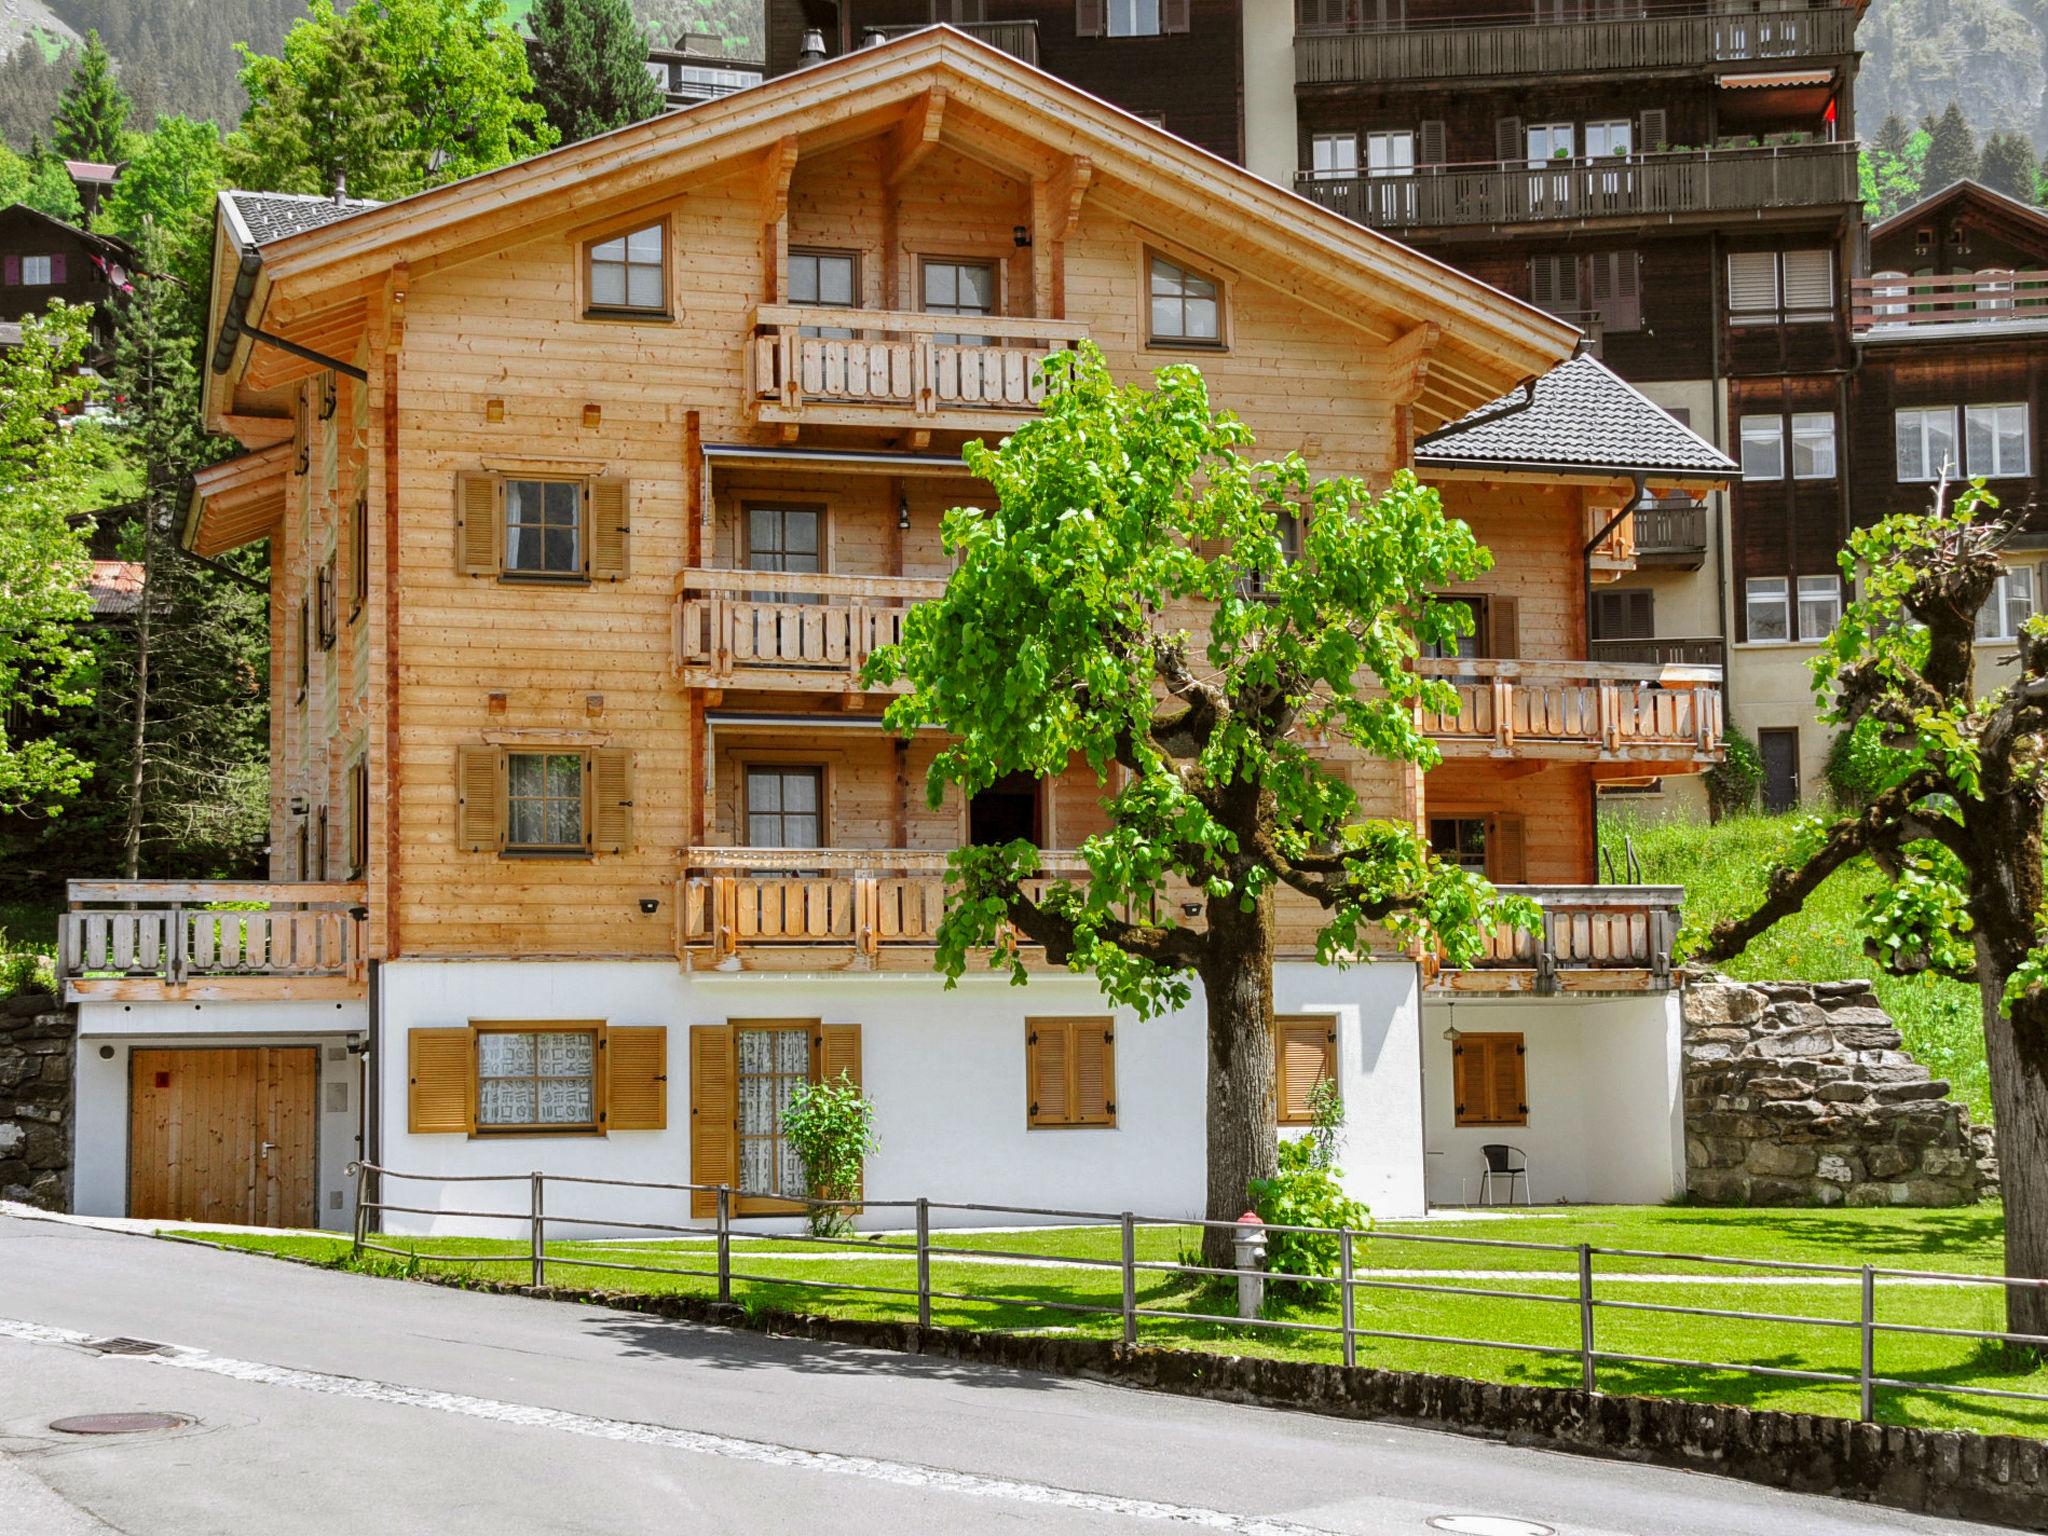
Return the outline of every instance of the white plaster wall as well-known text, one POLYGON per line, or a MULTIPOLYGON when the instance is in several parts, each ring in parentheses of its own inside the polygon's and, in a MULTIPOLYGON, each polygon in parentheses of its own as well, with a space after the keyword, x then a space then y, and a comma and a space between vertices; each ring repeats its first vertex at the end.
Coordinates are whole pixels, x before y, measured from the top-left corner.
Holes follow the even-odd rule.
POLYGON ((1824 763, 1835 728, 1818 721, 1811 685, 1810 661, 1819 651, 1818 644, 1766 642, 1730 644, 1728 669, 1733 721, 1754 743, 1762 729, 1795 728, 1799 731, 1800 792, 1802 800, 1813 801, 1825 796, 1824 763))
POLYGON ((1242 7, 1242 36, 1244 137, 1247 169, 1268 180, 1291 189, 1299 158, 1296 117, 1293 0, 1246 0, 1242 7))
MULTIPOLYGON (((933 976, 870 974, 801 975, 680 973, 672 963, 531 963, 398 961, 384 966, 383 1164, 422 1175, 531 1173, 685 1183, 690 1178, 688 1026, 749 1017, 815 1018, 862 1025, 862 1085, 875 1104, 879 1149, 866 1165, 865 1190, 872 1201, 910 1198, 1186 1218, 1203 1210, 1206 1038, 1199 994, 1190 1008, 1147 1021, 1105 1006, 1092 979, 1040 976, 1021 989, 993 976, 969 976, 950 993, 933 976), (668 1129, 590 1137, 412 1135, 406 1128, 405 1030, 494 1018, 578 1018, 669 1026, 668 1129), (1116 1127, 1027 1129, 1024 1019, 1079 1011, 1116 1015, 1116 1127)), ((1351 1191, 1381 1214, 1414 1214, 1423 1204, 1415 968, 1388 963, 1344 971, 1286 963, 1275 970, 1275 1005, 1281 1012, 1333 1012, 1339 1020, 1338 1064, 1352 1127, 1343 1158, 1351 1191)), ((551 1235, 596 1234, 603 1220, 689 1221, 686 1196, 550 1183, 549 1207, 594 1218, 588 1227, 555 1223, 551 1235)), ((526 1212, 528 1185, 445 1185, 427 1179, 387 1194, 394 1204, 526 1212)), ((385 1224, 393 1230, 511 1232, 513 1224, 395 1216, 385 1224)), ((861 1223, 872 1228, 908 1225, 908 1211, 871 1204, 861 1223)), ((990 1225, 1018 1218, 935 1211, 936 1224, 990 1225)))
MULTIPOLYGON (((1527 998, 1427 1003, 1423 1009, 1424 1092, 1429 1199, 1436 1206, 1478 1201, 1483 1143, 1506 1142, 1526 1152, 1535 1202, 1661 1203, 1684 1190, 1679 998, 1673 993, 1619 999, 1527 998), (1453 1020, 1462 1033, 1517 1032, 1524 1034, 1528 1124, 1514 1127, 1456 1127, 1452 1048, 1442 1035, 1453 1020)), ((1505 1185, 1496 1185, 1496 1199, 1505 1199, 1505 1185)))

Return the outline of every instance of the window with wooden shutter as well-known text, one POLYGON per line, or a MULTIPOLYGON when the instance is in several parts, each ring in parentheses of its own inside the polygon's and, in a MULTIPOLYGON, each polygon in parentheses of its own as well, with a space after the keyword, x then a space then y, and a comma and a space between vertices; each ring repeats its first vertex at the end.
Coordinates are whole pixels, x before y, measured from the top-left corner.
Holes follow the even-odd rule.
POLYGON ((368 822, 369 801, 367 761, 359 756, 349 766, 347 773, 347 803, 348 807, 347 858, 350 878, 360 878, 367 870, 369 841, 368 822))
POLYGON ((497 747, 485 745, 463 745, 457 749, 457 839, 460 846, 472 852, 497 851, 502 845, 505 825, 502 788, 502 754, 497 747))
POLYGON ((1523 120, 1518 116, 1501 117, 1496 120, 1496 160, 1505 164, 1519 164, 1525 161, 1527 153, 1524 137, 1523 120))
POLYGON ((1107 0, 1076 0, 1075 10, 1076 26, 1076 35, 1083 37, 1102 37, 1107 31, 1107 0))
POLYGON ((1462 1127, 1522 1126, 1527 1124, 1524 1036, 1519 1033, 1462 1033, 1453 1045, 1454 1069, 1455 1124, 1462 1127))
POLYGON ((589 575, 595 580, 619 580, 628 575, 630 531, 630 484, 624 479, 602 478, 592 482, 590 493, 589 575))
POLYGON ((1482 611, 1485 626, 1483 633, 1486 648, 1483 654, 1490 659, 1519 659, 1519 623, 1518 600, 1513 597, 1495 594, 1488 598, 1482 611))
POLYGON ((1731 315, 1759 315, 1774 314, 1778 307, 1778 270, 1776 252, 1730 252, 1727 259, 1728 287, 1728 308, 1731 315))
POLYGON ((312 647, 312 599, 310 595, 301 598, 298 610, 296 639, 297 661, 296 700, 303 700, 308 693, 311 673, 310 662, 312 647))
POLYGON ((351 525, 351 605, 349 617, 352 622, 360 613, 367 599, 369 571, 369 511, 366 497, 359 497, 354 504, 351 525))
POLYGON ((608 1029, 605 1042, 607 1088, 606 1125, 613 1131, 664 1130, 667 1124, 667 1029, 662 1026, 622 1026, 608 1029))
POLYGON ((1654 591, 1642 590, 1601 591, 1595 596, 1594 638, 1606 640, 1649 639, 1654 637, 1654 591))
POLYGON ((475 1057, 472 1030, 465 1028, 415 1028, 408 1031, 408 1131, 415 1134, 469 1134, 473 1129, 473 1073, 475 1057))
POLYGON ((1663 108, 1649 108, 1640 113, 1637 149, 1639 153, 1657 152, 1668 148, 1668 110, 1663 108))
POLYGON ((466 575, 495 576, 500 572, 502 556, 502 485, 497 477, 485 474, 464 474, 457 477, 456 514, 456 556, 458 571, 466 575))
POLYGON ((1809 248, 1782 252, 1783 307, 1788 320, 1826 319, 1832 315, 1834 304, 1834 254, 1830 248, 1809 248))
POLYGON ((1318 1081, 1336 1079, 1336 1017, 1324 1015, 1281 1015, 1274 1018, 1275 1102, 1279 1125, 1311 1125, 1313 1092, 1318 1081))
POLYGON ((625 749, 599 749, 591 754, 590 782, 591 845, 594 852, 620 854, 632 851, 634 836, 633 754, 625 749))
POLYGON ((1523 818, 1517 815, 1499 814, 1488 819, 1486 877, 1497 885, 1518 885, 1527 883, 1525 826, 1523 818))
MULTIPOLYGON (((690 1163, 689 1182, 696 1185, 734 1185, 737 1177, 737 1096, 734 1033, 728 1025, 691 1026, 689 1034, 690 1163)), ((693 1190, 690 1213, 696 1218, 716 1216, 718 1199, 711 1189, 693 1190)))
POLYGON ((1599 319, 1605 333, 1633 332, 1641 329, 1641 315, 1638 252, 1627 250, 1595 253, 1586 258, 1589 269, 1589 309, 1599 319))
MULTIPOLYGON (((828 1024, 820 1025, 817 1056, 817 1079, 824 1083, 839 1083, 843 1080, 858 1089, 861 1084, 861 1026, 857 1024, 828 1024)), ((857 1180, 854 1189, 848 1193, 857 1200, 862 1192, 862 1182, 857 1180)), ((849 1210, 850 1214, 859 1211, 856 1207, 849 1210)))
POLYGON ((1115 1126, 1114 1026, 1111 1018, 1078 1018, 1032 1018, 1026 1020, 1027 1125, 1031 1128, 1115 1126))
POLYGON ((1447 125, 1443 119, 1424 119, 1419 126, 1419 163, 1426 165, 1442 165, 1448 162, 1447 143, 1447 125))
POLYGON ((1160 31, 1165 34, 1185 34, 1191 30, 1191 0, 1160 0, 1160 31))
POLYGON ((1554 314, 1576 319, 1580 312, 1578 260, 1570 254, 1533 255, 1529 260, 1531 303, 1554 314))

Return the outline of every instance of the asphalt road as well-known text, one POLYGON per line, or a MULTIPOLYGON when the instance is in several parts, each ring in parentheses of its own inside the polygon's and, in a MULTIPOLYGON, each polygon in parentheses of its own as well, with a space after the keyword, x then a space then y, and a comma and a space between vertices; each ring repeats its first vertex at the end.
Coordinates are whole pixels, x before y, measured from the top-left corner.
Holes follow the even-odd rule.
POLYGON ((1534 1522, 1565 1536, 1768 1536, 1984 1530, 1689 1474, 1516 1449, 1451 1435, 1164 1396, 1013 1371, 674 1324, 630 1314, 370 1279, 81 1227, 0 1217, 0 1536, 184 1536, 601 1533, 605 1536, 803 1533, 1215 1531, 1237 1536, 1399 1532, 1427 1536, 1431 1516, 1490 1515, 1534 1522), (186 1428, 118 1437, 70 1438, 47 1427, 67 1415, 152 1410, 185 1415, 186 1428), (107 1354, 89 1344, 115 1335, 173 1347, 166 1355, 107 1354))

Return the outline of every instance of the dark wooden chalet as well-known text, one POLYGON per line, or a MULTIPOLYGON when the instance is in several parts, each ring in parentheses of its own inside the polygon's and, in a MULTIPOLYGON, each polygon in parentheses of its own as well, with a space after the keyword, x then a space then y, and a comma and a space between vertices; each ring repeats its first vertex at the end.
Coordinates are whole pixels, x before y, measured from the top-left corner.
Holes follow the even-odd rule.
POLYGON ((19 203, 0 210, 0 324, 15 327, 23 318, 43 311, 52 299, 94 306, 92 363, 103 363, 111 353, 113 329, 113 300, 126 289, 138 256, 124 241, 82 230, 19 203))

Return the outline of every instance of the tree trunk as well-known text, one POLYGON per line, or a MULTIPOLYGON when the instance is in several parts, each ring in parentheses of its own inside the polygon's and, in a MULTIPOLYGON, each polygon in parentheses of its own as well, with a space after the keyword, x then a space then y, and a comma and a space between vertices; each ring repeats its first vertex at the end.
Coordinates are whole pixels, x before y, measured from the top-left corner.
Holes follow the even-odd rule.
MULTIPOLYGON (((2002 1007, 2004 976, 1989 968, 1979 975, 2004 1211, 2006 1273, 2009 1277, 2048 1278, 2048 1031, 2040 1018, 2008 1017, 2002 1007)), ((2010 1287, 2006 1307, 2007 1331, 2048 1336, 2048 1288, 2010 1287)))
MULTIPOLYGON (((1209 1053, 1207 1081, 1207 1190, 1205 1216, 1212 1222, 1232 1223, 1250 1206, 1249 1182, 1277 1172, 1277 1125, 1273 1099, 1272 982, 1274 955, 1273 899, 1269 893, 1248 913, 1241 911, 1234 896, 1209 902, 1207 954, 1199 971, 1206 996, 1209 1053)), ((1233 1232, 1219 1226, 1204 1229, 1203 1264, 1227 1268, 1234 1263, 1233 1232)))

